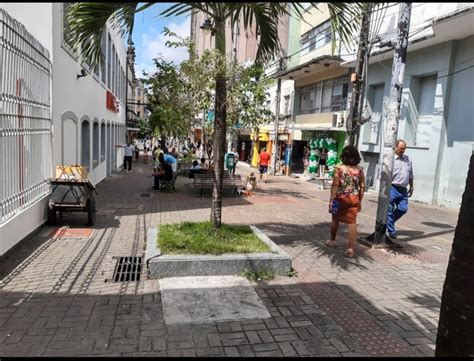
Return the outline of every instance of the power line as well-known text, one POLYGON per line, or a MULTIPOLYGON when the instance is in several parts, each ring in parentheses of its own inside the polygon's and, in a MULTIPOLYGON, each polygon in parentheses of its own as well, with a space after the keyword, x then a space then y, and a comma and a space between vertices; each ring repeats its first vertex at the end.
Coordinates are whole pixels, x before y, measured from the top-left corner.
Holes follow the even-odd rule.
POLYGON ((472 66, 469 66, 465 68, 453 72, 437 78, 438 79, 444 78, 458 73, 462 72, 471 68, 474 68, 474 65, 470 65, 472 66))

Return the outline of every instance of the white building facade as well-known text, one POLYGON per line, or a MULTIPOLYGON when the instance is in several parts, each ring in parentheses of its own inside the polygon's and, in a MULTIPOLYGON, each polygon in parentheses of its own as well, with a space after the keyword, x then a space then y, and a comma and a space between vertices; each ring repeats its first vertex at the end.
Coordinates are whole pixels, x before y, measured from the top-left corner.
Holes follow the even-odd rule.
MULTIPOLYGON (((123 40, 115 30, 108 26, 102 41, 102 48, 106 61, 94 69, 85 64, 64 40, 65 25, 64 12, 69 3, 1 3, 0 8, 17 22, 24 25, 26 32, 41 44, 49 60, 49 77, 38 77, 36 73, 30 78, 26 78, 32 88, 32 92, 49 104, 38 106, 45 113, 41 116, 30 117, 31 121, 38 123, 40 117, 44 124, 40 127, 45 136, 41 143, 41 157, 36 159, 28 171, 29 160, 39 151, 34 151, 35 139, 21 144, 19 138, 12 138, 1 143, 5 150, 12 151, 17 147, 26 149, 19 167, 25 168, 25 178, 35 175, 41 178, 41 191, 37 192, 35 201, 18 203, 13 207, 10 198, 18 198, 15 194, 23 194, 25 186, 21 181, 12 191, 4 188, 1 194, 2 210, 2 217, 0 221, 0 255, 4 253, 45 221, 49 191, 49 187, 45 186, 47 178, 53 177, 56 165, 66 165, 81 164, 87 168, 89 180, 95 185, 123 164, 123 150, 114 146, 118 144, 124 144, 126 131, 125 121, 126 81, 126 50, 123 40), (5 201, 9 204, 8 210, 4 211, 5 201), (38 169, 34 168, 39 162, 42 166, 38 169), (35 86, 41 88, 35 93, 35 86)), ((14 86, 16 70, 19 75, 23 68, 18 67, 10 78, 4 76, 3 89, 14 86)), ((8 27, 7 20, 2 20, 3 31, 1 35, 6 41, 12 33, 7 31, 8 27)), ((3 185, 12 183, 11 175, 3 173, 1 181, 3 185)), ((21 119, 27 115, 23 109, 18 108, 16 116, 21 119)), ((6 116, 0 125, 4 130, 8 125, 6 116)), ((3 70, 10 65, 4 60, 3 70)), ((18 167, 17 162, 13 160, 13 166, 18 167)), ((19 130, 23 126, 15 123, 19 130)), ((8 51, 8 45, 1 50, 8 51)))
MULTIPOLYGON (((398 137, 407 141, 407 154, 413 162, 415 191, 412 200, 432 204, 438 204, 449 207, 459 207, 464 189, 470 157, 474 149, 474 5, 470 3, 413 3, 409 35, 409 42, 403 86, 403 92, 398 137)), ((359 142, 359 149, 364 158, 367 175, 372 178, 371 186, 377 189, 380 175, 380 152, 383 140, 382 107, 390 92, 390 86, 393 50, 375 48, 368 69, 367 110, 372 119, 361 127, 359 142)), ((382 41, 395 39, 398 20, 398 4, 393 3, 387 10, 379 35, 382 41)))

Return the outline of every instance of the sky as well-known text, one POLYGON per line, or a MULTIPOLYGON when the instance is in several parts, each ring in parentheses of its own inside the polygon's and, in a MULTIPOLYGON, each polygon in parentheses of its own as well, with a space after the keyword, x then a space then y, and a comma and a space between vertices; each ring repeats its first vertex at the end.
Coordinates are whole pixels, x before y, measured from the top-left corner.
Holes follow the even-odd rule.
POLYGON ((164 43, 171 38, 162 35, 163 28, 167 26, 170 30, 183 37, 188 37, 190 34, 190 15, 171 16, 166 18, 158 15, 164 10, 173 4, 171 3, 155 3, 157 4, 135 15, 135 20, 132 38, 134 43, 136 55, 135 71, 137 77, 143 77, 142 71, 152 72, 154 68, 153 58, 160 54, 168 61, 172 61, 178 64, 183 60, 187 59, 187 51, 183 48, 167 48, 164 43))

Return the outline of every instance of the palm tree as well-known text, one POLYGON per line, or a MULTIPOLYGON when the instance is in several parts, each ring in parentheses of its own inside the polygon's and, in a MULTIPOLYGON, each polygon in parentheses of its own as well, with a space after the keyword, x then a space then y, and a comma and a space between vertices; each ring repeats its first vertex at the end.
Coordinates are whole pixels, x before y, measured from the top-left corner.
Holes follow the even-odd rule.
POLYGON ((446 275, 442 296, 436 346, 436 356, 446 357, 451 356, 472 357, 474 353, 474 284, 473 280, 474 268, 474 228, 472 224, 474 217, 474 153, 471 157, 465 190, 463 196, 446 275))
MULTIPOLYGON (((159 14, 168 17, 168 16, 186 14, 192 11, 200 11, 207 15, 211 21, 215 38, 215 46, 222 59, 225 59, 225 27, 226 21, 230 19, 232 26, 242 18, 245 30, 255 29, 259 41, 256 56, 256 63, 263 63, 271 59, 280 47, 277 25, 280 17, 286 15, 290 15, 288 3, 219 3, 177 3, 159 14)), ((81 53, 85 60, 92 65, 98 64, 101 60, 100 40, 106 24, 110 20, 112 25, 124 37, 132 33, 135 14, 156 4, 154 3, 145 3, 139 7, 139 3, 83 3, 79 2, 70 6, 66 15, 69 26, 68 41, 76 52, 81 53)), ((211 212, 211 222, 215 228, 220 228, 222 211, 222 183, 223 179, 226 132, 226 101, 227 95, 225 67, 219 65, 215 83, 215 88, 214 153, 215 172, 211 212)), ((303 6, 295 3, 292 7, 294 16, 301 18, 303 6)))

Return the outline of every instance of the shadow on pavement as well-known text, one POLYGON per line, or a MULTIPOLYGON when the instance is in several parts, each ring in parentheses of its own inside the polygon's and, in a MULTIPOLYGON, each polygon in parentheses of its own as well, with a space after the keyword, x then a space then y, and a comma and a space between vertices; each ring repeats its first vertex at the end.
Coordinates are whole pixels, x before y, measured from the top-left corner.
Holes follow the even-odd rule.
MULTIPOLYGON (((142 294, 138 289, 138 282, 115 284, 116 292, 100 295, 89 292, 85 294, 75 294, 61 290, 56 293, 27 292, 0 290, 0 312, 3 323, 0 332, 0 355, 5 356, 227 356, 225 347, 234 346, 236 356, 292 356, 285 353, 290 351, 296 356, 415 356, 422 355, 416 345, 409 345, 410 336, 406 330, 427 330, 432 337, 434 324, 419 313, 409 314, 402 310, 383 310, 352 287, 331 282, 306 281, 296 284, 286 284, 286 278, 280 277, 272 281, 253 283, 254 287, 270 314, 272 318, 189 324, 168 325, 164 322, 161 294, 156 284, 142 294), (276 347, 269 349, 262 342, 272 342, 276 347), (207 341, 212 339, 214 346, 209 348, 207 341), (259 336, 272 340, 262 341, 259 336)), ((429 295, 415 295, 413 300, 423 302, 429 295)))

